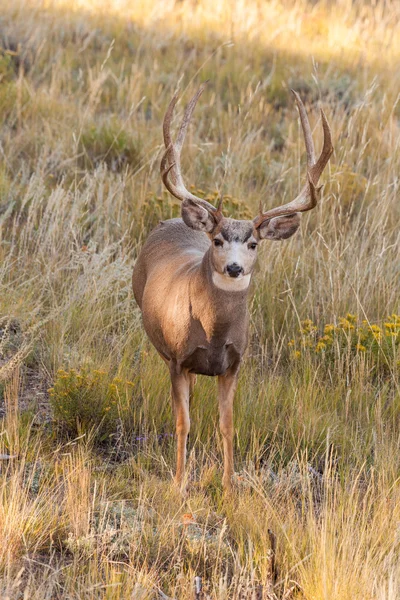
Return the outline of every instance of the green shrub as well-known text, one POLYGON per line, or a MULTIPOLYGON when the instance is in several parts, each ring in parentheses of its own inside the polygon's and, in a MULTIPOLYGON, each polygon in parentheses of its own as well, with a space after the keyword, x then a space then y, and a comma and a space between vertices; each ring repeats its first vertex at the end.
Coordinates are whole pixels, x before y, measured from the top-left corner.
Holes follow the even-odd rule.
POLYGON ((95 168, 102 162, 106 163, 109 168, 114 172, 118 172, 127 166, 135 167, 139 164, 141 157, 140 145, 139 141, 131 136, 118 121, 112 121, 98 125, 94 123, 83 130, 80 140, 80 147, 79 152, 81 156, 80 161, 82 168, 86 169, 95 168))
POLYGON ((116 378, 111 380, 105 371, 97 370, 90 371, 84 370, 77 372, 74 368, 67 371, 59 370, 54 385, 49 391, 51 404, 53 408, 55 418, 63 432, 70 436, 76 436, 96 430, 96 440, 103 442, 117 432, 119 426, 128 420, 130 400, 135 386, 133 382, 116 378))

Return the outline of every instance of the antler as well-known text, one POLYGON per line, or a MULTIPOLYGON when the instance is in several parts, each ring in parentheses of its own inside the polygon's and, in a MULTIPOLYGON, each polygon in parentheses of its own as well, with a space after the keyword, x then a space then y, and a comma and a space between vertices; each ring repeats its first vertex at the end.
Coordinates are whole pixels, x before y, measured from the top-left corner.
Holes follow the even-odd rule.
POLYGON ((175 94, 170 103, 166 112, 163 123, 163 131, 164 141, 166 149, 161 161, 160 170, 163 183, 170 193, 182 201, 189 200, 206 209, 212 216, 216 222, 222 220, 222 201, 220 200, 217 208, 212 205, 208 202, 196 196, 187 190, 184 184, 181 172, 180 155, 192 114, 199 98, 203 92, 207 81, 201 85, 196 93, 187 105, 175 142, 172 141, 170 130, 174 109, 179 96, 175 94))
POLYGON ((298 212, 304 212, 310 210, 316 206, 322 186, 317 188, 318 181, 333 152, 330 127, 323 111, 321 108, 321 116, 324 136, 323 148, 317 162, 315 159, 315 151, 309 122, 305 108, 298 94, 292 89, 299 112, 305 143, 307 155, 307 181, 305 185, 298 196, 292 201, 279 207, 272 208, 266 212, 260 211, 260 215, 253 220, 256 228, 260 227, 262 223, 275 217, 282 216, 298 212))

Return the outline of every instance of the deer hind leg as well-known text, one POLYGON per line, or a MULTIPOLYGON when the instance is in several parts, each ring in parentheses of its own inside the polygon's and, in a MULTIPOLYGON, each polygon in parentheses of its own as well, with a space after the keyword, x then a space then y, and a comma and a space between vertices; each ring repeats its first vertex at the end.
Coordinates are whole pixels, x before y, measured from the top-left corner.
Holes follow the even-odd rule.
POLYGON ((184 370, 178 373, 174 364, 170 364, 170 372, 172 388, 172 393, 173 407, 175 419, 177 440, 177 456, 175 481, 181 487, 183 482, 186 459, 186 451, 187 439, 190 427, 189 410, 189 401, 190 379, 189 373, 184 370))
POLYGON ((220 419, 220 430, 223 438, 224 460, 223 486, 226 491, 230 491, 232 476, 234 471, 233 448, 233 404, 234 396, 237 385, 238 367, 230 369, 225 375, 218 377, 218 396, 220 419))

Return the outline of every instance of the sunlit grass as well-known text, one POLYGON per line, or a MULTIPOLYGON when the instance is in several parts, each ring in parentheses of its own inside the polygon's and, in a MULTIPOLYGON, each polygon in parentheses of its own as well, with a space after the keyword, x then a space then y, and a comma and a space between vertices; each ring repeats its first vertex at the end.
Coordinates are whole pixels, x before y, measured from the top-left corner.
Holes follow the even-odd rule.
POLYGON ((0 139, 0 386, 2 424, 0 438, 0 596, 10 598, 153 599, 160 591, 177 600, 193 598, 193 577, 201 575, 205 593, 212 599, 251 598, 263 587, 264 599, 395 600, 400 596, 399 545, 399 288, 400 240, 398 226, 400 16, 398 2, 217 1, 23 1, 1 2, 0 107, 3 121, 0 139), (175 448, 167 371, 143 332, 131 289, 132 266, 146 236, 159 220, 179 216, 179 203, 162 189, 159 173, 162 116, 178 86, 185 101, 204 79, 211 79, 194 116, 182 161, 187 183, 212 203, 222 193, 227 214, 243 219, 255 216, 260 199, 266 208, 293 198, 305 177, 305 156, 290 87, 297 89, 306 104, 318 148, 322 144, 318 108, 322 105, 332 126, 335 147, 320 207, 303 217, 300 233, 284 243, 262 245, 251 304, 251 339, 241 372, 235 405, 235 496, 223 497, 221 481, 222 451, 214 380, 199 377, 191 404, 187 497, 182 498, 172 485, 175 448), (275 535, 276 556, 270 550, 275 535))

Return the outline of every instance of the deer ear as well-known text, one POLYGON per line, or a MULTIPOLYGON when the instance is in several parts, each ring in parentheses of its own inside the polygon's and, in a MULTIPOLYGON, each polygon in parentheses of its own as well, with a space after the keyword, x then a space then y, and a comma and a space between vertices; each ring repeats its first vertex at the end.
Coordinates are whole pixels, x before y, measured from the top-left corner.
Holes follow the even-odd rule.
POLYGON ((300 224, 300 213, 294 213, 286 216, 272 218, 272 219, 261 224, 258 230, 260 239, 280 240, 289 238, 296 232, 300 224))
POLYGON ((213 217, 207 210, 190 199, 187 199, 183 201, 181 209, 181 215, 183 220, 187 226, 195 230, 206 232, 212 232, 216 225, 216 221, 213 217))

